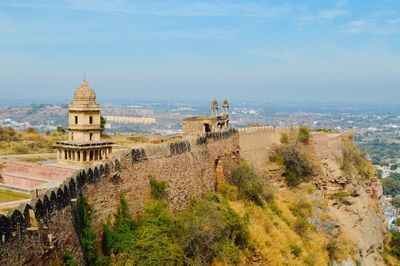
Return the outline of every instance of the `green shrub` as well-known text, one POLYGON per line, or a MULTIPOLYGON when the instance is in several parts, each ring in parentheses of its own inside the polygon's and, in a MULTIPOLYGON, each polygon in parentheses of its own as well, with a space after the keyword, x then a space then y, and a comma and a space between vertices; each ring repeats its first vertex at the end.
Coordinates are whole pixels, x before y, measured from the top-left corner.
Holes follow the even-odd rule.
POLYGON ((300 247, 294 244, 291 244, 289 247, 290 250, 293 255, 297 258, 299 258, 301 256, 302 250, 300 247))
POLYGON ((75 259, 75 258, 70 250, 67 250, 64 254, 62 258, 62 265, 65 266, 78 266, 78 264, 75 259))
POLYGON ((311 135, 310 133, 310 129, 307 127, 303 126, 299 128, 298 137, 298 141, 304 144, 309 144, 311 135))
POLYGON ((389 177, 382 179, 382 181, 383 191, 385 195, 390 195, 395 196, 399 194, 400 194, 400 180, 395 179, 390 177, 389 177))
POLYGON ((289 142, 289 138, 288 134, 284 133, 281 134, 280 142, 283 144, 288 144, 289 142))
POLYGON ((113 254, 117 265, 183 265, 183 252, 177 241, 175 223, 172 215, 166 203, 162 201, 153 201, 145 208, 143 216, 134 221, 129 214, 128 207, 125 198, 121 195, 120 202, 120 207, 115 219, 114 227, 104 226, 103 239, 103 248, 105 254, 113 254))
POLYGON ((90 207, 88 205, 86 197, 80 192, 79 197, 77 204, 77 207, 74 214, 75 225, 75 229, 78 235, 87 265, 98 265, 98 255, 96 247, 96 233, 94 229, 91 225, 90 207))
POLYGON ((256 173, 255 173, 253 168, 242 158, 241 158, 237 166, 234 170, 232 176, 232 182, 238 189, 238 197, 246 199, 251 201, 257 205, 262 207, 264 205, 264 201, 271 202, 273 198, 272 192, 268 190, 256 173))
POLYGON ((300 217, 296 219, 294 226, 294 230, 297 234, 301 236, 305 236, 305 234, 311 227, 311 226, 307 220, 304 218, 300 217))
POLYGON ((391 240, 389 244, 390 248, 390 253, 399 259, 400 259, 400 233, 395 231, 391 231, 391 240))
POLYGON ((161 201, 154 201, 146 207, 143 217, 138 222, 138 226, 135 231, 135 237, 128 248, 125 252, 131 253, 139 265, 183 265, 183 252, 177 241, 175 224, 171 213, 166 203, 161 201))
POLYGON ((177 218, 177 230, 180 243, 183 248, 185 255, 185 261, 187 265, 210 265, 213 259, 216 258, 222 262, 235 264, 239 262, 239 250, 246 248, 248 245, 248 239, 245 222, 236 214, 225 199, 214 193, 205 195, 202 200, 197 201, 193 201, 190 207, 182 212, 177 218))
POLYGON ((113 237, 113 232, 110 226, 106 224, 104 224, 103 227, 103 233, 102 246, 102 250, 104 255, 109 256, 111 255, 114 242, 113 237))
POLYGON ((296 145, 283 145, 276 147, 270 158, 271 161, 276 162, 282 163, 284 167, 284 175, 286 182, 289 186, 294 187, 307 180, 313 173, 313 169, 311 164, 308 158, 305 153, 301 151, 296 145))
POLYGON ((151 193, 153 198, 156 199, 161 199, 165 197, 166 195, 167 183, 164 181, 163 180, 159 181, 155 179, 152 177, 150 177, 151 193))
POLYGON ((236 200, 238 196, 238 188, 229 184, 225 183, 221 183, 218 187, 218 192, 222 195, 229 200, 236 200))

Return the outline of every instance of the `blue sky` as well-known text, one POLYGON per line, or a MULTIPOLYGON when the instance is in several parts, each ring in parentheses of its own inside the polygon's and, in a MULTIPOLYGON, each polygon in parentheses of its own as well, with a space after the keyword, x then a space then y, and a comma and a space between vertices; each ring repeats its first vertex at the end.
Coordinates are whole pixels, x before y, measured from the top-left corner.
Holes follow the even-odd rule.
POLYGON ((363 1, 347 0, 327 1, 252 1, 248 0, 192 1, 177 1, 79 0, 0 0, 0 98, 69 99, 74 89, 81 81, 85 69, 88 82, 96 89, 100 101, 124 99, 141 100, 150 99, 206 100, 215 97, 236 100, 280 101, 366 102, 397 103, 400 98, 400 0, 363 1))

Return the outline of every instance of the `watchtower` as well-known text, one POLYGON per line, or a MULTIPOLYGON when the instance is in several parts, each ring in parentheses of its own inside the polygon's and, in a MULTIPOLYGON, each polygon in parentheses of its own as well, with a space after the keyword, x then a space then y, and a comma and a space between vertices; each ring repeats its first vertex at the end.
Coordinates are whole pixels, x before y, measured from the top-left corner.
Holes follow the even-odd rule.
POLYGON ((216 132, 221 131, 229 127, 229 104, 227 100, 223 101, 222 112, 220 115, 219 113, 219 105, 215 97, 211 105, 211 116, 200 116, 188 117, 183 120, 183 136, 198 136, 205 133, 210 132, 216 132))
POLYGON ((101 141, 101 128, 100 105, 96 103, 96 96, 95 91, 91 88, 86 80, 83 80, 82 84, 75 91, 73 99, 69 106, 69 126, 67 129, 69 132, 69 137, 68 141, 63 141, 57 142, 53 145, 57 150, 57 158, 59 162, 72 162, 84 164, 92 164, 92 163, 108 159, 112 151, 112 145, 115 143, 108 141, 101 141))

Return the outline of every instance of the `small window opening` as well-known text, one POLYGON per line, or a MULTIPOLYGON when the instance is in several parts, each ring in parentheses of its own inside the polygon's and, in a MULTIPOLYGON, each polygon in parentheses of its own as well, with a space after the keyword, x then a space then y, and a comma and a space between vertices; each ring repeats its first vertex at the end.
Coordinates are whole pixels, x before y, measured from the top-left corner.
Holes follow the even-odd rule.
POLYGON ((90 124, 93 124, 93 117, 91 116, 90 115, 89 120, 90 124))
POLYGON ((78 116, 75 116, 75 124, 78 124, 78 116))

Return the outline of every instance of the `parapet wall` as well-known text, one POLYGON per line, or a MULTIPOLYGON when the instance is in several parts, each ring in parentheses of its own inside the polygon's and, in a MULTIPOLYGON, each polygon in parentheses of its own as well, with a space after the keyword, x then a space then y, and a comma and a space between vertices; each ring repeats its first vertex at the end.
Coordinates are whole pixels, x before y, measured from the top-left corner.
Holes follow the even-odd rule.
POLYGON ((75 175, 65 180, 61 186, 51 190, 28 203, 20 205, 17 209, 10 210, 7 215, 0 215, 0 265, 51 265, 67 250, 71 250, 80 263, 83 259, 78 237, 75 232, 73 224, 73 211, 75 207, 77 194, 82 191, 88 198, 90 206, 92 206, 93 224, 97 232, 101 234, 102 224, 112 218, 119 204, 119 196, 123 192, 129 203, 131 214, 141 214, 144 206, 150 199, 150 191, 149 176, 167 181, 169 186, 167 190, 167 199, 175 211, 182 210, 189 202, 191 198, 198 198, 205 192, 214 191, 218 182, 216 169, 218 164, 220 174, 222 167, 222 178, 227 178, 230 174, 236 161, 239 157, 239 135, 237 130, 230 129, 225 131, 216 133, 207 133, 202 136, 168 144, 143 146, 143 148, 131 150, 114 160, 98 166, 80 171, 75 175))
POLYGON ((279 144, 282 136, 282 134, 292 135, 297 133, 298 129, 297 127, 270 127, 267 126, 263 127, 254 127, 239 129, 239 135, 240 153, 241 157, 245 158, 256 169, 262 169, 264 164, 268 158, 272 149, 279 144))

